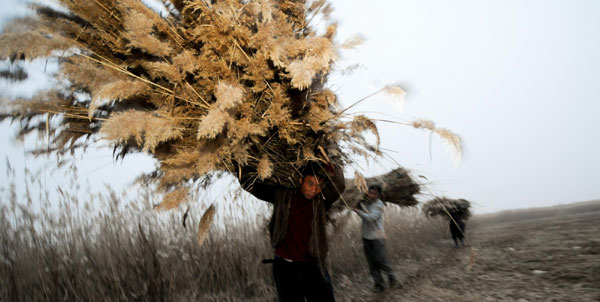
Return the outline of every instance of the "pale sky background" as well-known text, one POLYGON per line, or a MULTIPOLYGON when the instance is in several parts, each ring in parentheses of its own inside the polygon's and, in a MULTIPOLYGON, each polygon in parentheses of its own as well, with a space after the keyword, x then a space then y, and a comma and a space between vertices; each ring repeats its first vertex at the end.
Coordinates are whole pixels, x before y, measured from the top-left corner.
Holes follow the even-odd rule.
MULTIPOLYGON (((342 52, 339 68, 358 63, 364 67, 350 76, 332 75, 329 84, 346 106, 388 84, 400 83, 407 92, 405 108, 401 113, 383 96, 377 96, 355 108, 353 112, 370 112, 369 117, 407 121, 425 118, 460 135, 465 143, 461 164, 455 167, 452 157, 437 137, 432 138, 431 155, 428 132, 400 125, 379 123, 382 145, 395 160, 418 175, 428 178, 427 192, 431 194, 471 200, 477 213, 520 208, 545 206, 600 198, 600 127, 596 124, 600 116, 600 91, 597 84, 600 76, 600 0, 435 0, 381 1, 335 0, 333 18, 339 21, 338 36, 340 41, 356 33, 366 37, 366 43, 354 50, 342 52)), ((143 156, 127 157, 123 162, 114 163, 109 151, 92 151, 89 160, 79 161, 78 167, 82 183, 108 183, 117 188, 130 187, 131 180, 142 171, 153 170, 153 162, 143 156)), ((13 142, 15 129, 5 122, 0 125, 1 158, 6 158, 21 172, 26 158, 31 169, 53 165, 55 158, 35 159, 23 156, 27 148, 13 142)), ((44 75, 56 70, 55 64, 41 61, 30 65, 37 71, 23 86, 0 81, 0 95, 30 95, 32 86, 42 85, 44 75)), ((27 12, 21 1, 2 0, 1 23, 11 16, 27 12)), ((367 175, 382 173, 394 167, 390 160, 359 167, 367 175)), ((50 188, 61 183, 61 173, 45 172, 40 175, 50 188)), ((0 181, 7 182, 6 167, 1 165, 0 181)), ((1 68, 9 66, 7 61, 0 63, 1 68)))

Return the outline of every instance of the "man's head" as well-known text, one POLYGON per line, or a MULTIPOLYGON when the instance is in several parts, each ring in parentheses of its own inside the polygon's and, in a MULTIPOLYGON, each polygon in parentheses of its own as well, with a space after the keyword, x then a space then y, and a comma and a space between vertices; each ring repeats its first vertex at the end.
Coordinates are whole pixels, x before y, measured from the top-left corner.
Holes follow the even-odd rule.
POLYGON ((369 200, 374 201, 380 198, 382 191, 382 189, 380 185, 375 184, 370 186, 369 185, 368 193, 367 193, 369 200))
POLYGON ((321 191, 321 186, 324 182, 325 178, 322 173, 320 167, 316 163, 312 163, 307 164, 303 171, 302 176, 299 180, 301 193, 303 194, 305 198, 311 200, 318 195, 321 191))

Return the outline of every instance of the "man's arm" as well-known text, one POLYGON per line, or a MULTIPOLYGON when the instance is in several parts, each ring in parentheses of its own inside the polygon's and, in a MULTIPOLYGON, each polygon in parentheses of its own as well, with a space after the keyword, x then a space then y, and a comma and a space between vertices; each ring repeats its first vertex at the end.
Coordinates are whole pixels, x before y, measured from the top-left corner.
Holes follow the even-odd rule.
POLYGON ((279 187, 275 185, 271 185, 260 182, 256 177, 251 177, 249 171, 246 169, 242 169, 241 173, 238 176, 238 180, 242 188, 249 193, 255 197, 266 202, 273 203, 274 201, 275 192, 279 187))
POLYGON ((324 167, 326 171, 327 178, 325 183, 322 189, 322 193, 325 199, 325 204, 326 210, 329 210, 331 206, 340 196, 344 192, 345 188, 345 180, 342 166, 334 165, 329 165, 328 167, 324 167))
POLYGON ((375 222, 381 218, 383 212, 381 207, 378 205, 374 207, 373 206, 371 211, 370 212, 357 209, 355 210, 356 212, 363 220, 371 222, 375 222))

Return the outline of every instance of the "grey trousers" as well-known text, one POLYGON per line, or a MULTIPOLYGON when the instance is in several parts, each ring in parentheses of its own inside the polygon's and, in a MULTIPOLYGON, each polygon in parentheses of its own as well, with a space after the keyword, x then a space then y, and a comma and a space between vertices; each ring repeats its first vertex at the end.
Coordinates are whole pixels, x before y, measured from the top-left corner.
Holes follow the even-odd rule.
POLYGON ((384 280, 381 271, 382 271, 388 275, 389 281, 392 285, 396 280, 396 277, 392 267, 389 263, 386 256, 385 247, 385 240, 381 239, 377 239, 373 240, 363 238, 363 246, 365 254, 369 267, 370 273, 374 281, 376 287, 384 287, 384 280))

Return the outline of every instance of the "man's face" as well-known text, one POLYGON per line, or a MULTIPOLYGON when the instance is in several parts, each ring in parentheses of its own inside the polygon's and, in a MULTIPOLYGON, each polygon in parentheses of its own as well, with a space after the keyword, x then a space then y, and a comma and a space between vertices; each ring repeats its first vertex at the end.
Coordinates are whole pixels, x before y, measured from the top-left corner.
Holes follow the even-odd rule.
POLYGON ((379 194, 377 190, 375 189, 369 189, 367 194, 368 198, 370 201, 374 201, 378 199, 379 198, 379 194))
POLYGON ((311 200, 321 192, 321 188, 320 186, 321 184, 319 178, 316 177, 311 175, 308 175, 301 179, 301 185, 300 190, 306 199, 311 200))

